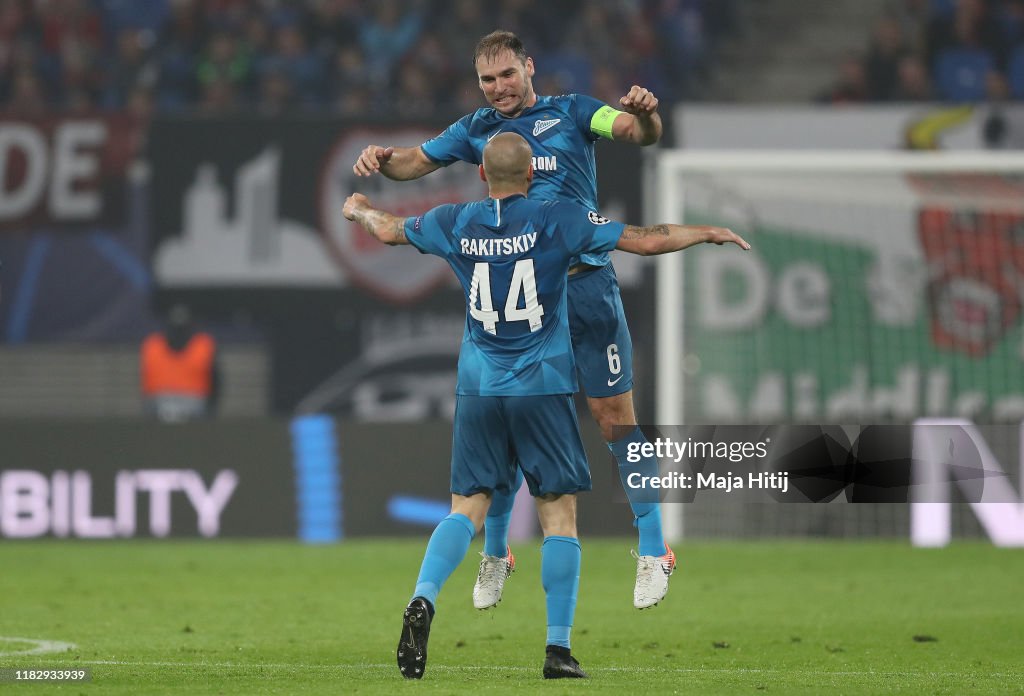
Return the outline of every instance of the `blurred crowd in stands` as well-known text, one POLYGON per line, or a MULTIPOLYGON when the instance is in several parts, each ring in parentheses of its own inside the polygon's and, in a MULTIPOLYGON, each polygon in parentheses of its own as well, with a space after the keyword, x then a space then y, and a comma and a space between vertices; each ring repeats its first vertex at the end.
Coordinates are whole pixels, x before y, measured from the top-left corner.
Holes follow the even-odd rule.
MULTIPOLYGON (((407 117, 468 112, 482 104, 470 58, 476 39, 499 27, 518 32, 537 63, 536 89, 543 95, 579 90, 614 104, 632 83, 649 87, 665 102, 700 98, 721 40, 737 30, 737 0, 441 0, 0 0, 0 110, 23 116, 125 109, 147 116, 155 111, 223 114, 243 111, 270 115, 295 109, 374 117, 400 113, 407 117)), ((819 96, 828 103, 922 101, 967 102, 1024 98, 1024 0, 893 0, 887 12, 877 20, 865 50, 842 61, 836 81, 819 96)))
POLYGON ((1024 99, 1024 0, 894 0, 887 12, 877 19, 865 52, 849 56, 843 61, 835 84, 822 95, 822 101, 834 103, 943 101, 959 103, 1024 99))
POLYGON ((440 112, 464 113, 483 104, 471 63, 476 39, 499 27, 518 32, 539 67, 535 86, 540 94, 582 91, 614 103, 634 82, 650 88, 666 102, 693 96, 708 67, 715 40, 733 29, 735 0, 500 0, 488 3, 469 0, 0 0, 0 104, 5 112, 27 117, 60 111, 76 113, 124 109, 141 114, 178 112, 224 114, 243 111, 272 115, 292 108, 364 117, 401 113, 413 117, 440 112))

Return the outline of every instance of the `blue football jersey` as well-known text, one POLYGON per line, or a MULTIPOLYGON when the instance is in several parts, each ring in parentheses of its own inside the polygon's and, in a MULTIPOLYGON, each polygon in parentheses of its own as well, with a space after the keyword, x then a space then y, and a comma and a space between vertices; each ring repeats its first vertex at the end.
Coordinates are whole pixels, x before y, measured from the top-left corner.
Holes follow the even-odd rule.
MULTIPOLYGON (((597 188, 594 143, 600 138, 591 128, 591 122, 597 112, 607 105, 586 95, 571 94, 567 95, 538 97, 536 103, 514 118, 504 117, 493 108, 482 108, 452 124, 438 136, 422 144, 424 154, 434 162, 446 166, 458 160, 480 165, 484 148, 489 139, 501 132, 515 132, 526 139, 533 153, 534 178, 528 194, 532 200, 575 202, 591 210, 597 210, 597 188)), ((595 266, 603 266, 609 262, 608 253, 582 255, 580 260, 595 266)))
POLYGON ((568 324, 566 289, 570 258, 586 253, 605 253, 614 248, 625 226, 574 203, 533 200, 517 195, 506 198, 440 206, 419 217, 405 219, 405 236, 419 251, 443 257, 453 269, 464 291, 467 304, 466 326, 458 364, 458 395, 511 396, 573 393, 577 391, 576 372, 568 324))

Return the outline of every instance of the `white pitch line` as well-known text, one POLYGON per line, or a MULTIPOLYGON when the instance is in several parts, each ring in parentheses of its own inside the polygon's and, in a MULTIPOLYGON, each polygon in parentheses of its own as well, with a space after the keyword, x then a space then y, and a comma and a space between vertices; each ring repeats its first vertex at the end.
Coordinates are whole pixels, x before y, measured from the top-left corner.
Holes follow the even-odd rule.
MULTIPOLYGON (((851 676, 898 677, 965 677, 965 672, 862 671, 797 670, 745 668, 613 667, 594 667, 587 670, 592 673, 611 672, 641 673, 683 673, 687 674, 706 673, 823 676, 846 677, 851 676)), ((367 669, 398 670, 395 664, 334 664, 274 663, 229 663, 158 662, 102 660, 76 660, 74 664, 93 665, 171 667, 225 669, 243 669, 264 668, 268 669, 339 670, 363 670, 367 669)), ((498 665, 475 666, 467 665, 431 665, 430 670, 443 672, 490 671, 540 672, 539 668, 520 666, 498 665)), ((1017 677, 1021 675, 1004 673, 983 673, 976 676, 999 678, 1017 677)))
POLYGON ((24 656, 37 655, 69 651, 76 648, 76 644, 65 642, 19 637, 0 636, 0 643, 7 642, 28 643, 33 644, 34 647, 22 650, 4 651, 0 651, 0 657, 24 656))

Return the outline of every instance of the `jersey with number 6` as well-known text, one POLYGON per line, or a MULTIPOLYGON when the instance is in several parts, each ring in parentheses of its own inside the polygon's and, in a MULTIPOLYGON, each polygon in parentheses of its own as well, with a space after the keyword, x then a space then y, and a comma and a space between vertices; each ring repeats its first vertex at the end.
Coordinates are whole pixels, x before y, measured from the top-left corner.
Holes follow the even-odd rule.
POLYGON ((571 258, 586 252, 598 253, 613 250, 625 226, 575 203, 534 201, 517 194, 507 198, 438 206, 422 216, 405 220, 405 236, 419 251, 443 257, 455 271, 467 299, 467 321, 459 360, 457 393, 461 395, 512 396, 573 393, 577 391, 576 372, 568 325, 566 295, 567 273, 571 258))

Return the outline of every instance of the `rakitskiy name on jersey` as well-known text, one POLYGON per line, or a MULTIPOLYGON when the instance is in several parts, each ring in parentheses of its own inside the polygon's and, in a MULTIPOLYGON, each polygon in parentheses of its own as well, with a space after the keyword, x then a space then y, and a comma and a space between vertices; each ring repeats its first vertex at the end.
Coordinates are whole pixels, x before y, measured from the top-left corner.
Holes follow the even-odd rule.
POLYGON ((491 256, 502 255, 506 256, 523 254, 533 248, 536 242, 537 232, 531 232, 507 238, 460 239, 460 253, 469 256, 491 256))

